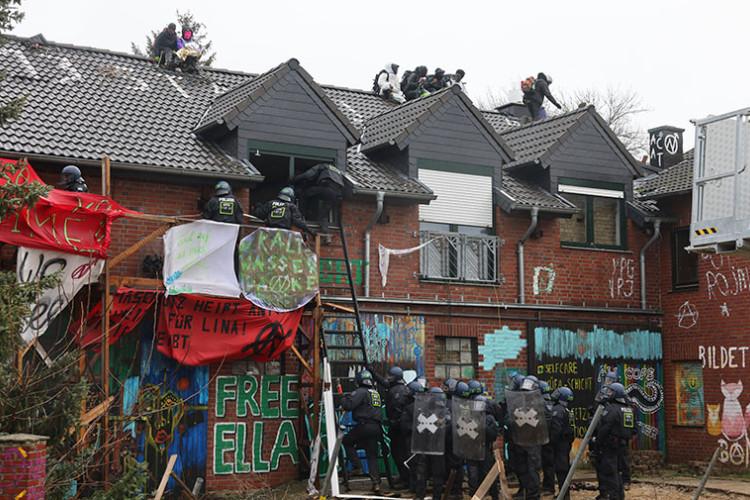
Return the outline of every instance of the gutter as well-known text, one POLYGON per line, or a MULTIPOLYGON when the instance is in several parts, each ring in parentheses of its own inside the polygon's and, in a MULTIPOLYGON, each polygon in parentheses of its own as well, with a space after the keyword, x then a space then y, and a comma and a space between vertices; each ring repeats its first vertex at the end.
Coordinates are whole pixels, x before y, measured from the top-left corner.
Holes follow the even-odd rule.
POLYGON ((518 269, 519 291, 519 304, 525 304, 525 289, 524 266, 524 243, 536 228, 538 221, 538 215, 539 211, 538 207, 533 207, 530 212, 531 218, 531 222, 529 226, 519 242, 517 251, 518 255, 518 269))
POLYGON ((645 253, 650 247, 660 236, 661 232, 660 233, 661 220, 657 219, 654 222, 654 233, 652 237, 642 248, 640 252, 640 265, 641 287, 641 307, 644 311, 646 308, 646 274, 645 253))
MULTIPOLYGON (((245 182, 260 182, 264 180, 264 177, 250 174, 238 174, 215 172, 196 171, 171 167, 162 167, 149 165, 115 162, 111 162, 111 167, 123 171, 144 172, 205 178, 206 177, 215 178, 219 177, 228 180, 230 179, 245 182)), ((99 168, 101 167, 101 159, 95 160, 47 155, 31 154, 27 154, 15 152, 0 151, 0 155, 11 158, 26 158, 30 161, 38 160, 51 163, 66 164, 99 168)))
POLYGON ((376 197, 376 208, 371 219, 364 232, 364 260, 363 264, 364 286, 364 296, 367 297, 370 295, 370 241, 371 231, 375 224, 382 214, 385 194, 381 191, 378 191, 376 197))

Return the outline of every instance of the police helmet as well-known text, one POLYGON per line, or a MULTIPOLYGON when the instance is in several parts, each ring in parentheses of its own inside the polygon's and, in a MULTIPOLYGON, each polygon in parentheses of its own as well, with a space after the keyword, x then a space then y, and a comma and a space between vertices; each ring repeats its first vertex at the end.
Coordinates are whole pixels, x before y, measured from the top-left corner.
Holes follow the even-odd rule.
POLYGON ((231 194, 231 187, 229 183, 225 181, 219 181, 215 186, 215 194, 218 196, 229 194, 231 194))
POLYGON ((617 382, 616 382, 606 386, 602 387, 597 397, 597 402, 604 403, 612 401, 618 399, 625 403, 625 389, 623 385, 617 382))
POLYGON ((374 385, 372 374, 368 370, 364 369, 366 370, 362 370, 356 374, 355 379, 358 386, 362 386, 373 387, 374 385))
POLYGON ((428 387, 429 383, 429 382, 426 376, 422 375, 421 375, 416 378, 416 381, 422 385, 422 387, 426 389, 428 387))
POLYGON ((415 394, 425 392, 425 387, 421 385, 418 381, 414 380, 407 384, 407 388, 409 389, 410 394, 414 395, 415 394))
POLYGON ((280 191, 277 197, 282 201, 291 202, 293 201, 295 197, 295 193, 292 187, 285 187, 280 190, 280 191))
POLYGON ((401 367, 397 366, 393 366, 389 368, 387 373, 389 380, 394 381, 398 381, 403 380, 403 370, 401 367))
POLYGON ((442 384, 442 390, 445 392, 452 392, 454 389, 457 383, 456 379, 452 378, 447 378, 442 384))
POLYGON ((606 374, 604 381, 604 385, 609 385, 613 383, 618 381, 618 377, 616 372, 615 372, 611 370, 606 374))
POLYGON ((467 399, 471 396, 471 390, 466 382, 458 382, 455 387, 453 392, 454 396, 456 396, 460 398, 467 399))
POLYGON ((431 393, 444 394, 444 391, 439 387, 431 387, 427 392, 431 393))
POLYGON ((61 183, 67 183, 75 181, 81 178, 81 172, 79 168, 73 165, 67 165, 62 169, 61 174, 61 183))
POLYGON ((543 395, 551 394, 552 390, 551 386, 546 382, 541 380, 538 382, 540 391, 543 395))
POLYGON ((476 401, 485 402, 486 404, 487 400, 487 399, 484 395, 478 394, 471 396, 471 400, 476 401))
POLYGON ((521 374, 516 372, 515 374, 511 376, 510 381, 508 387, 509 390, 514 391, 520 390, 522 384, 525 377, 521 374))
POLYGON ((569 403, 573 402, 574 398, 573 392, 570 388, 563 386, 556 388, 552 393, 551 398, 555 401, 560 402, 563 406, 567 407, 569 403))
POLYGON ((472 396, 481 394, 483 392, 483 388, 481 383, 476 380, 472 380, 468 382, 468 384, 469 388, 472 395, 472 396))
POLYGON ((533 391, 539 389, 539 382, 536 376, 530 375, 524 378, 521 384, 520 390, 527 391, 533 391))
POLYGON ((613 382, 615 383, 610 384, 609 388, 613 391, 613 398, 617 400, 622 400, 624 403, 626 397, 624 385, 618 382, 613 382))

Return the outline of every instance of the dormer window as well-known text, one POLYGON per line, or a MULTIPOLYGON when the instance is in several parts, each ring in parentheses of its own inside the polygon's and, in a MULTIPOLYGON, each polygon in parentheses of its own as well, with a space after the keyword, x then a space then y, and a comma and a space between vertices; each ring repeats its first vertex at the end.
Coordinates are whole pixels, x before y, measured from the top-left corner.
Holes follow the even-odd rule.
POLYGON ((572 246, 608 249, 623 249, 627 248, 625 226, 625 211, 624 207, 625 195, 624 186, 621 184, 560 178, 558 182, 558 193, 580 209, 580 213, 574 215, 568 219, 560 219, 560 240, 563 245, 572 246))

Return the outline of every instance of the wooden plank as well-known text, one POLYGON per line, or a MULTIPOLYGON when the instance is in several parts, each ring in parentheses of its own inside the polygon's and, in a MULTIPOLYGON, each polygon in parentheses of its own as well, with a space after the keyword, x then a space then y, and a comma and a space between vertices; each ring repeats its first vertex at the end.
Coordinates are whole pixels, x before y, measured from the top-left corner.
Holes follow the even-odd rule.
POLYGON ((294 345, 291 345, 290 347, 295 355, 296 355, 298 359, 305 369, 311 374, 313 373, 312 369, 306 361, 302 356, 298 350, 294 345))
POLYGON ((508 485, 507 478, 504 466, 504 462, 500 453, 499 449, 494 449, 493 452, 496 460, 496 464, 498 465, 500 470, 499 474, 500 482, 500 491, 504 500, 511 500, 511 496, 508 485))
POLYGON ((163 281, 159 279, 122 276, 110 276, 110 283, 117 286, 128 286, 139 287, 147 289, 163 289, 164 287, 163 281))
POLYGON ((482 500, 498 477, 498 476, 502 476, 501 482, 503 485, 503 495, 506 500, 510 499, 507 489, 507 483, 503 480, 505 479, 504 466, 499 451, 495 448, 494 453, 496 461, 494 467, 492 467, 479 487, 470 500, 482 500))
MULTIPOLYGON (((109 394, 110 348, 109 341, 110 319, 109 309, 111 304, 109 288, 110 268, 109 260, 104 261, 103 276, 104 286, 102 292, 102 353, 101 376, 104 396, 105 400, 109 400, 109 394)), ((107 412, 104 412, 102 431, 102 442, 105 446, 103 465, 103 476, 105 485, 109 484, 110 459, 109 444, 109 417, 107 412)), ((111 191, 110 186, 110 157, 105 157, 102 161, 102 193, 107 197, 111 191)))
POLYGON ((108 410, 115 398, 115 396, 113 395, 106 400, 100 403, 90 410, 84 414, 81 418, 81 423, 85 425, 89 425, 93 420, 97 418, 101 415, 108 410))
POLYGON ((354 310, 355 309, 328 302, 327 302, 323 304, 323 305, 346 312, 353 314, 354 314, 354 310))
POLYGON ((161 480, 161 482, 157 490, 154 500, 160 500, 165 490, 170 476, 177 458, 177 454, 170 455, 170 457, 166 468, 161 480))
POLYGON ((110 268, 115 266, 135 253, 149 243, 166 232, 171 226, 167 224, 161 226, 151 233, 121 253, 109 259, 110 268))
POLYGON ((181 479, 174 471, 170 471, 170 475, 178 484, 183 490, 189 498, 190 498, 194 500, 197 498, 193 495, 192 491, 181 479))

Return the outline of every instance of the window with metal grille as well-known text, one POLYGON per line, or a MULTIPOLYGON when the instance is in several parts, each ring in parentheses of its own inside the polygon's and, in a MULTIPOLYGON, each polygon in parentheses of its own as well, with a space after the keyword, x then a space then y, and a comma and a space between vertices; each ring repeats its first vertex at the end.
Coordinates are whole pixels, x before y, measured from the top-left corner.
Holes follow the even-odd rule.
POLYGON ((435 337, 435 375, 436 379, 440 380, 448 378, 453 378, 457 380, 466 380, 474 378, 475 374, 476 346, 476 340, 472 338, 435 337))
POLYGON ((485 234, 491 230, 484 228, 422 222, 420 226, 420 244, 428 243, 420 251, 420 274, 422 278, 431 279, 495 283, 498 279, 498 264, 500 240, 497 236, 485 234))

